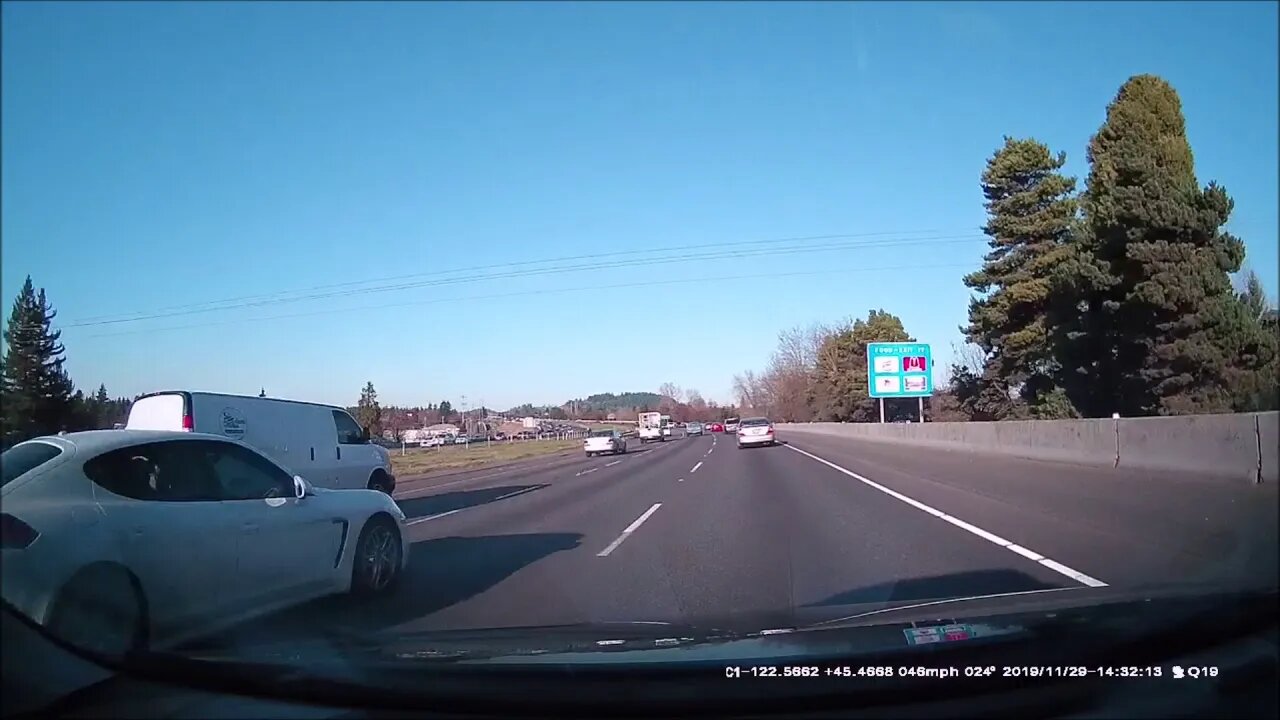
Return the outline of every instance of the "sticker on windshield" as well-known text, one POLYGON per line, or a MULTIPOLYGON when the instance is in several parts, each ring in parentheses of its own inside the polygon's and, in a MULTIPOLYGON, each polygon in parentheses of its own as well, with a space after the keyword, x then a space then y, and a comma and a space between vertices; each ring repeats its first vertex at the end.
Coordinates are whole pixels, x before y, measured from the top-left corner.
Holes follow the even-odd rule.
POLYGON ((972 639, 975 635, 972 626, 965 624, 952 624, 952 625, 911 628, 904 630, 908 644, 917 645, 965 640, 972 639))

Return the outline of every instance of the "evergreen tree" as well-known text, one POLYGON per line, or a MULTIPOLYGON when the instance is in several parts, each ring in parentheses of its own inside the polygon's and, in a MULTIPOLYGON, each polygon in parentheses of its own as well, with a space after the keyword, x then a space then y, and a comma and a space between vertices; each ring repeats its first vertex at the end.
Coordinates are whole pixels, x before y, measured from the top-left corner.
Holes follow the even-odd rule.
POLYGON ((6 344, 0 414, 3 424, 2 435, 6 444, 66 429, 74 429, 76 405, 73 398, 73 385, 64 367, 64 346, 59 342, 60 332, 51 328, 57 312, 49 305, 43 288, 36 292, 29 275, 13 305, 4 337, 6 344))
POLYGON ((1036 140, 1005 138, 1003 146, 989 159, 981 180, 989 220, 983 230, 991 240, 981 269, 964 277, 964 284, 982 294, 970 301, 968 326, 961 329, 967 340, 982 349, 986 363, 980 375, 966 371, 956 380, 959 403, 977 419, 1021 418, 1034 411, 1038 416, 1063 412, 1055 395, 1053 351, 1051 340, 1050 312, 1053 268, 1065 259, 1076 218, 1075 181, 1059 173, 1066 159, 1036 140))
POLYGON ((92 414, 92 429, 109 429, 115 421, 115 409, 103 383, 99 388, 91 400, 92 414))
MULTIPOLYGON (((858 319, 849 328, 828 335, 818 349, 816 367, 809 400, 820 421, 841 421, 864 422, 879 421, 878 401, 869 396, 866 345, 872 342, 909 342, 914 340, 907 334, 900 318, 883 310, 871 310, 866 320, 858 319)), ((886 417, 891 420, 898 410, 898 404, 886 403, 886 417)))
POLYGON ((1266 296, 1261 280, 1256 273, 1251 270, 1244 274, 1238 298, 1248 323, 1253 326, 1252 332, 1259 340, 1258 344, 1245 347, 1254 362, 1239 363, 1245 367, 1236 369, 1232 385, 1235 393, 1234 410, 1242 412, 1280 410, 1280 315, 1266 296))
POLYGON ((1055 310, 1064 330, 1059 356, 1063 366, 1062 382, 1074 405, 1090 416, 1104 416, 1116 411, 1127 416, 1229 411, 1233 405, 1232 377, 1265 366, 1265 345, 1231 288, 1229 274, 1239 269, 1244 256, 1243 242, 1222 230, 1234 205, 1224 189, 1212 182, 1201 190, 1196 179, 1179 98, 1173 87, 1158 77, 1144 74, 1127 80, 1109 107, 1105 121, 1089 145, 1090 174, 1082 201, 1087 232, 1070 261, 1059 266, 1058 281, 1062 299, 1055 310))
POLYGON ((380 436, 382 431, 381 423, 382 419, 382 412, 377 400, 377 394, 372 382, 370 380, 362 391, 356 410, 356 421, 372 436, 380 436))

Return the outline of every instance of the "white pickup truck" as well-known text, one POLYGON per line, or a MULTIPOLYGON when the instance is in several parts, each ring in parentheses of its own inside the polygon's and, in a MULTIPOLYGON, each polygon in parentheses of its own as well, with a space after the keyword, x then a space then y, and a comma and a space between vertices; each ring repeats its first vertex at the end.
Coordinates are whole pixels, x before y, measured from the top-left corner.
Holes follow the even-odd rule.
POLYGON ((665 442, 665 437, 663 430, 662 414, 658 412, 649 412, 638 414, 638 434, 641 444, 645 444, 652 441, 665 442))

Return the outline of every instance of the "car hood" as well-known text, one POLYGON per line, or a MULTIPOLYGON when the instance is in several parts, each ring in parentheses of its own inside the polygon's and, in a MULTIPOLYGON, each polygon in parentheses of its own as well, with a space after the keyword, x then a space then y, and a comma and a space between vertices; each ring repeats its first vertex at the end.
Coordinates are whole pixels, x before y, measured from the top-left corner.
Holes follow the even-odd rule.
POLYGON ((397 627, 379 631, 330 629, 307 644, 264 644, 236 650, 235 658, 206 655, 203 659, 300 664, 315 669, 333 661, 367 667, 386 663, 441 663, 465 665, 603 665, 708 663, 765 660, 774 664, 803 659, 872 656, 936 646, 1096 635, 1114 639, 1164 631, 1182 622, 1208 614, 1271 611, 1277 598, 1275 589, 1226 593, 1220 591, 1190 592, 1184 587, 1135 591, 1080 587, 920 602, 897 602, 822 608, 803 608, 783 614, 743 615, 712 624, 635 620, 548 626, 407 632, 397 627))

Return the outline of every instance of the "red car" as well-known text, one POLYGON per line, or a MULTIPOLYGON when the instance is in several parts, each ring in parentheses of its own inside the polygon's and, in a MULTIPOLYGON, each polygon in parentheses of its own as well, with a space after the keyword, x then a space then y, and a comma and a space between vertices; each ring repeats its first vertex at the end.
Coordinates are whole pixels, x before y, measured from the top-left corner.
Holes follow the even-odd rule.
POLYGON ((724 433, 724 426, 722 423, 714 422, 708 424, 708 428, 710 432, 717 433, 724 433))

